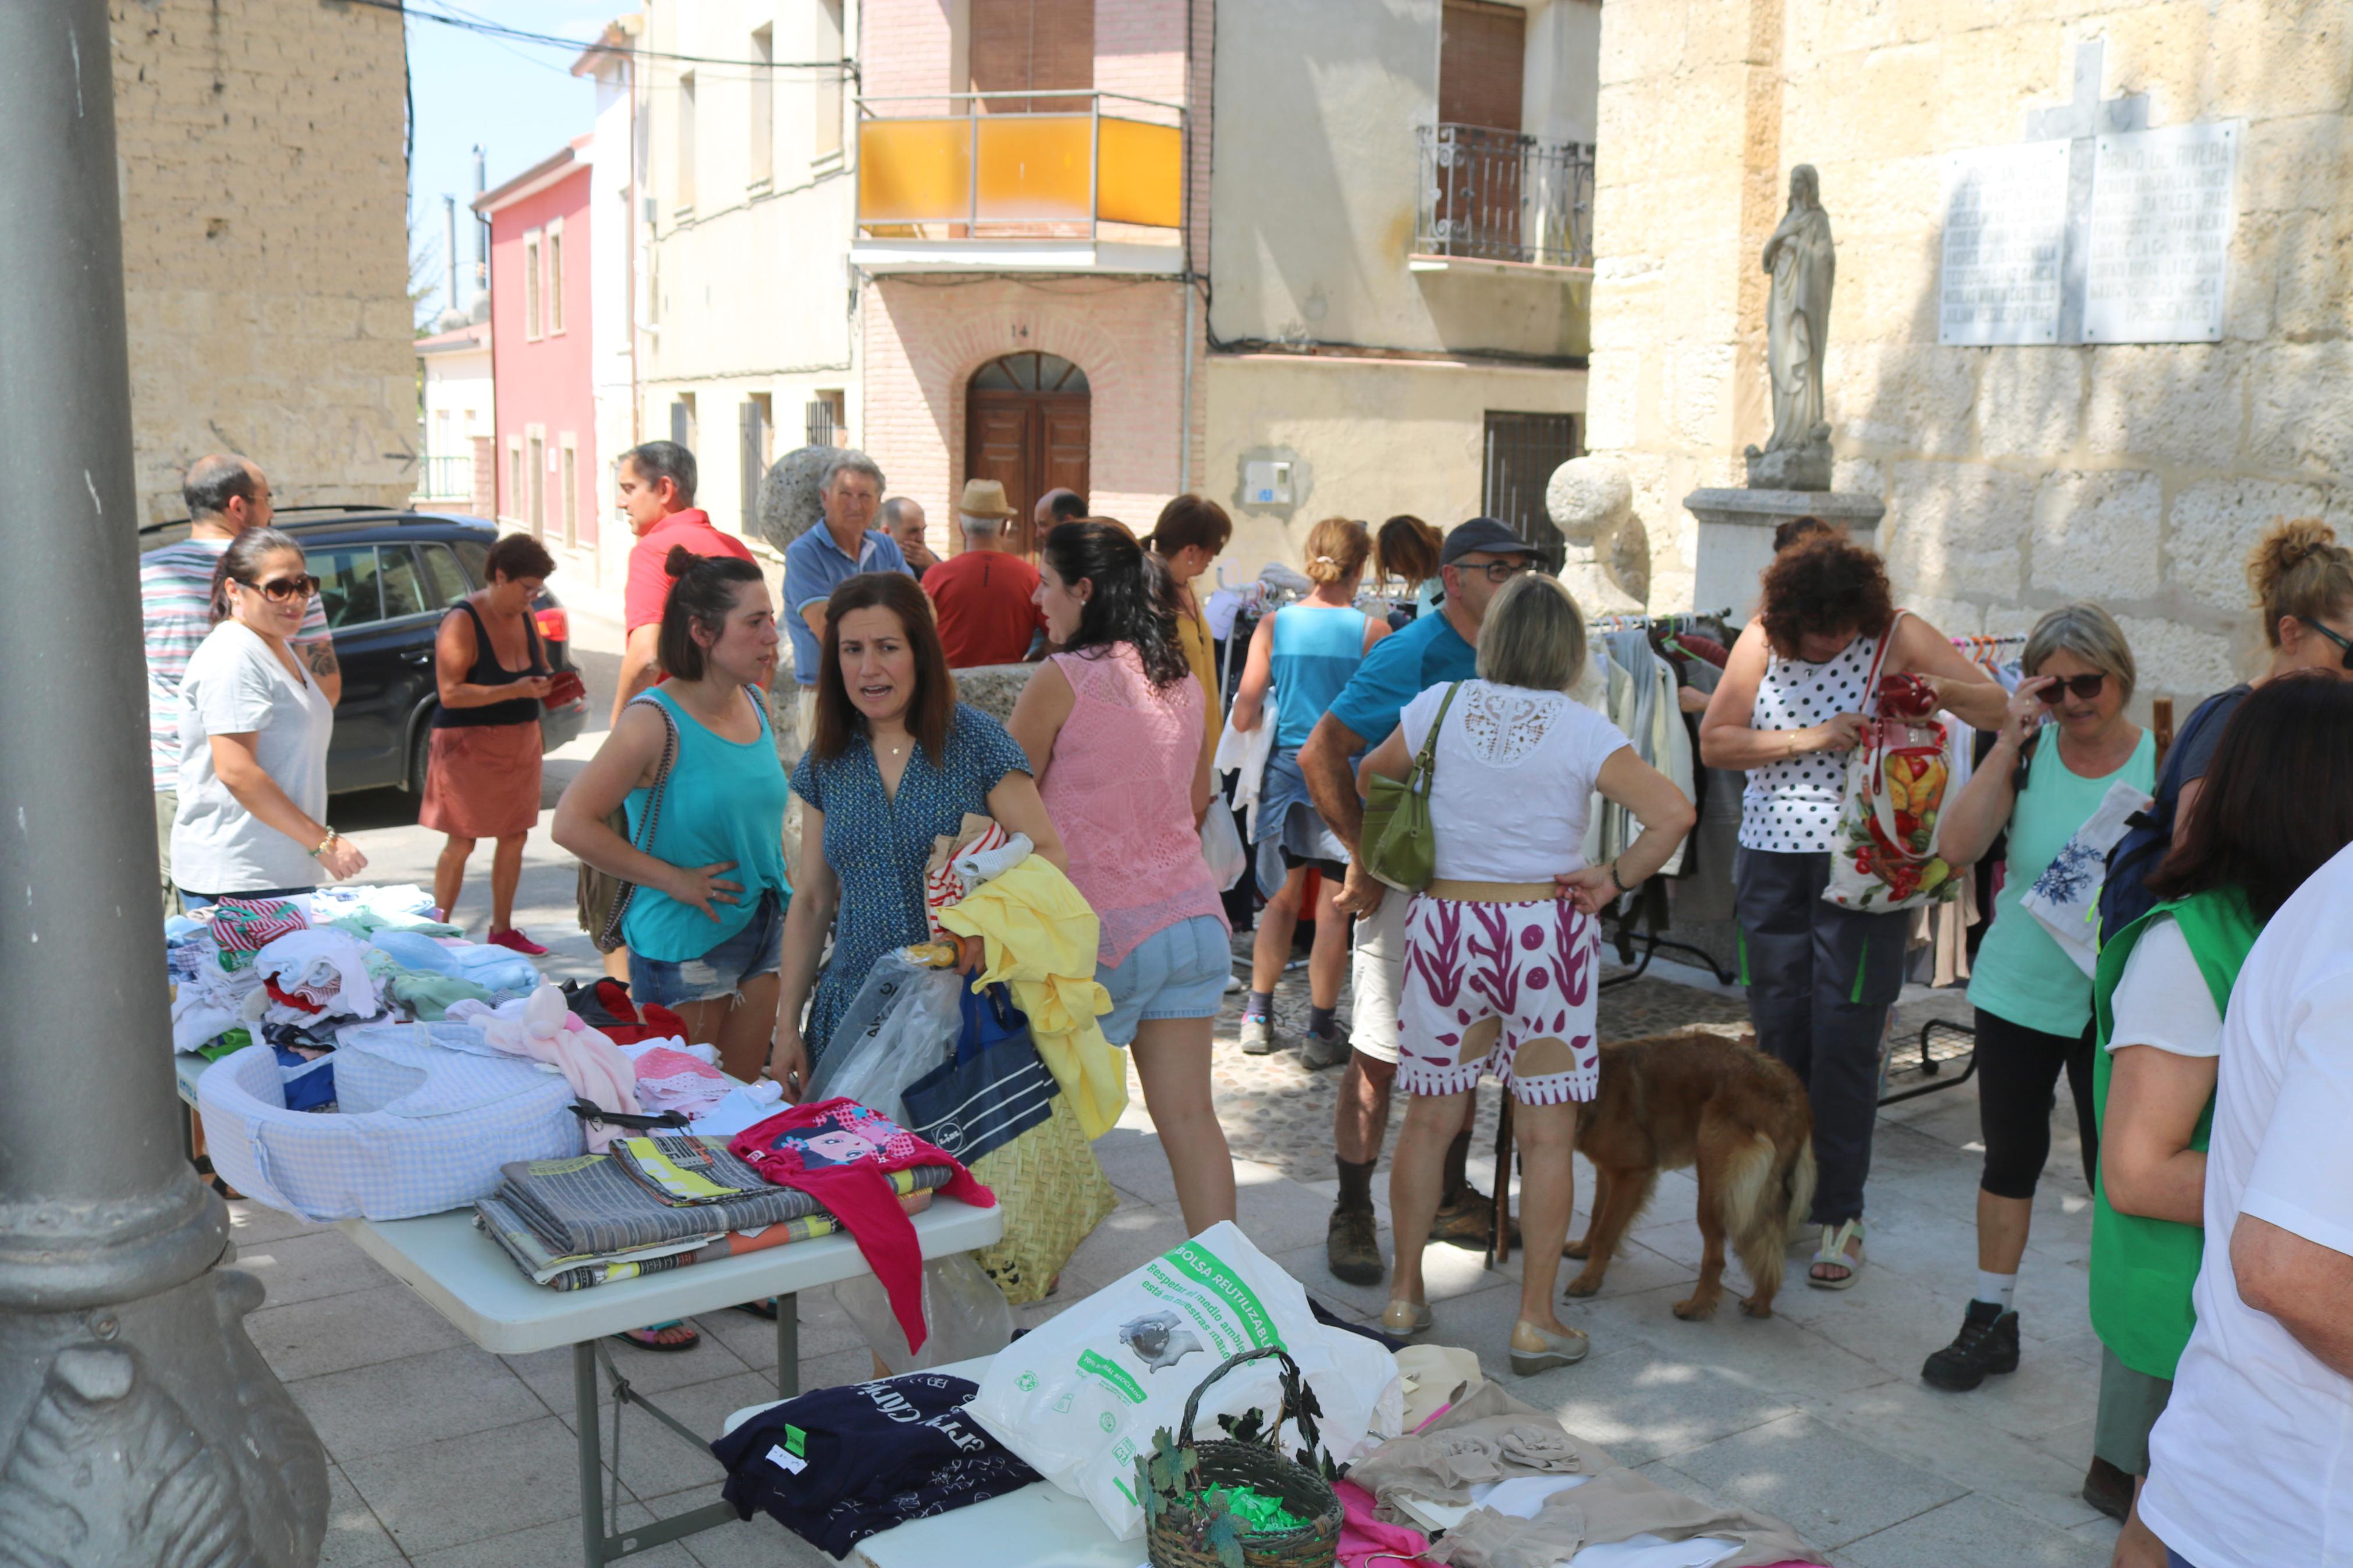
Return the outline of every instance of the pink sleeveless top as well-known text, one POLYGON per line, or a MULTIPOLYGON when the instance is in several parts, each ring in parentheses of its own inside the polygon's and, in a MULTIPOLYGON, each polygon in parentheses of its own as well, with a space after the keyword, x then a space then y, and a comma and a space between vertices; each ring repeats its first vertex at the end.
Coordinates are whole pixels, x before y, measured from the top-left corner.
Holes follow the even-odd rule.
POLYGON ((1039 785, 1041 798, 1066 847, 1070 878, 1101 919, 1100 962, 1117 966, 1146 938, 1191 917, 1209 914, 1224 923, 1222 900, 1203 855, 1189 798, 1203 732, 1205 699, 1198 681, 1187 678, 1155 693, 1133 644, 1121 643, 1106 653, 1063 653, 1050 658, 1071 686, 1075 705, 1057 737, 1039 785))

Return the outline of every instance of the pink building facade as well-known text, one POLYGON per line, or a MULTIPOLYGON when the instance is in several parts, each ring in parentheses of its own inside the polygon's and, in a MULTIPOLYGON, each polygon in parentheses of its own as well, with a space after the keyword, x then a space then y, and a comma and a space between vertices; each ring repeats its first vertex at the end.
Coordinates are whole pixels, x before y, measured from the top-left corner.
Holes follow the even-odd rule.
POLYGON ((860 206, 850 258, 870 279, 861 306, 862 445, 884 468, 892 492, 914 496, 930 509, 935 550, 961 546, 950 513, 967 478, 998 479, 1018 514, 1018 542, 1034 550, 1028 528, 1034 499, 1057 486, 1080 490, 1092 510, 1145 531, 1168 498, 1199 485, 1205 447, 1204 327, 1193 258, 1207 258, 1210 3, 1175 6, 1157 0, 978 0, 951 9, 930 0, 868 0, 862 8, 860 206), (891 123, 928 121, 956 147, 958 116, 974 120, 971 182, 935 209, 907 205, 940 193, 894 180, 891 123), (1031 175, 1039 143, 1025 144, 1026 163, 992 160, 986 138, 998 132, 1057 137, 1055 155, 1079 159, 1063 191, 1008 184, 1031 175))
POLYGON ((595 551, 604 504, 602 462, 609 456, 596 450, 592 322, 590 137, 583 137, 521 175, 476 199, 473 206, 491 222, 491 342, 495 410, 495 494, 498 518, 505 526, 526 530, 554 548, 595 551))

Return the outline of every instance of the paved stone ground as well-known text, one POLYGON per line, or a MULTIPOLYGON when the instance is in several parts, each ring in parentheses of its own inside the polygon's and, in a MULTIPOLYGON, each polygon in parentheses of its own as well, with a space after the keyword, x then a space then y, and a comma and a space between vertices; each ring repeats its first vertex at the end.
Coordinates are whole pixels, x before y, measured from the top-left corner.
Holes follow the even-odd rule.
MULTIPOLYGON (((2053 1155, 2021 1285, 2026 1368, 1963 1397, 1926 1389, 1916 1369, 1957 1325, 1973 1271, 1976 1100, 1968 1088, 1895 1106, 1882 1115, 1871 1194, 1870 1263, 1858 1287, 1842 1294, 1805 1289, 1799 1247, 1774 1320, 1683 1323, 1667 1310, 1694 1279, 1699 1248, 1689 1176, 1670 1173, 1598 1297, 1563 1309, 1596 1342, 1585 1363, 1515 1383, 1514 1392, 1666 1484, 1779 1515, 1840 1568, 2101 1568, 2116 1532, 2075 1496, 2088 1457, 2099 1351, 2084 1309, 2089 1215, 2071 1114, 2053 1117, 2053 1155)), ((571 1372, 565 1352, 501 1358, 481 1352, 338 1233, 241 1202, 231 1205, 240 1258, 269 1291, 248 1328, 328 1447, 333 1506, 326 1564, 412 1563, 445 1568, 561 1564, 578 1561, 571 1372)), ((1386 1292, 1342 1285, 1324 1268, 1323 1238, 1333 1191, 1329 1127, 1338 1072, 1304 1073, 1293 1054, 1243 1058, 1229 1007, 1216 1062, 1221 1110, 1235 1148, 1241 1223, 1253 1240, 1335 1310, 1362 1321, 1378 1315, 1386 1292)), ((1123 1204, 1072 1259, 1057 1299, 1019 1313, 1033 1325, 1182 1238, 1164 1154, 1139 1102, 1097 1147, 1123 1204)), ((703 1344, 683 1356, 617 1351, 630 1376, 688 1422, 715 1433, 725 1413, 769 1396, 774 1334, 753 1317, 726 1311, 702 1320, 703 1344)), ((1440 1247, 1428 1258, 1440 1342, 1469 1346, 1500 1379, 1519 1289, 1517 1268, 1491 1274, 1476 1254, 1440 1247)), ((617 1472, 627 1524, 709 1501, 717 1466, 632 1414, 617 1472)), ((1614 1037, 1740 1017, 1739 999, 1692 973, 1665 969, 1604 994, 1603 1028, 1614 1037)), ((358 833, 376 881, 427 879, 438 842, 414 826, 412 805, 390 793, 337 800, 336 825, 358 833)), ((545 838, 545 815, 528 849, 520 921, 556 947, 552 973, 593 973, 595 955, 571 928, 572 867, 545 838)), ((765 1519, 634 1557, 650 1568, 814 1563, 815 1556, 765 1519)), ((802 1301, 803 1387, 866 1376, 869 1356, 851 1320, 821 1290, 802 1301)), ((570 592, 592 684, 609 691, 615 634, 570 592)), ((1907 999, 1896 1036, 1957 1005, 1946 995, 1907 999)), ((1285 1024, 1303 1023, 1303 977, 1291 975, 1277 1004, 1285 1024)), ((577 762, 551 763, 547 804, 577 762)), ((460 913, 482 921, 480 881, 460 913)))

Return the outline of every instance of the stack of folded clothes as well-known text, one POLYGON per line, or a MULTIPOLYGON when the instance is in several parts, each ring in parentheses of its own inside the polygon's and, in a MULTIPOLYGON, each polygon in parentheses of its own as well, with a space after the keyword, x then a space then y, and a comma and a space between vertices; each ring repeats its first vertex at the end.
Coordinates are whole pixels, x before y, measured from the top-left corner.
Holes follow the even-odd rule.
MULTIPOLYGON (((576 1289, 828 1235, 839 1225, 809 1194, 770 1184, 753 1166, 729 1151, 726 1138, 672 1134, 617 1139, 610 1153, 506 1164, 497 1191, 476 1201, 477 1222, 535 1282, 563 1290, 576 1289)), ((944 1165, 897 1172, 891 1179, 907 1213, 919 1213, 954 1173, 944 1165)))

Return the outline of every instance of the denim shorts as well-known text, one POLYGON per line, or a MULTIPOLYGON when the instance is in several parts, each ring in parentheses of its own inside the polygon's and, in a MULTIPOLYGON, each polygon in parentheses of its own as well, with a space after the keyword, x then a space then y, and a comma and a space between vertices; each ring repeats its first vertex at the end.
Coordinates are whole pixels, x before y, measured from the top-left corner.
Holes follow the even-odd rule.
POLYGON ((1099 962, 1095 978, 1112 996, 1113 1009, 1097 1019, 1108 1042, 1120 1047, 1131 1044, 1142 1021, 1214 1017, 1222 1008, 1224 991, 1233 963, 1227 929, 1214 915, 1193 916, 1152 934, 1132 949, 1124 963, 1114 966, 1099 962))
POLYGON ((779 970, 784 914, 783 902, 774 890, 764 893, 758 906, 743 929, 700 957, 673 963, 646 958, 633 950, 629 954, 629 986, 632 1001, 639 1005, 655 1005, 671 1007, 733 996, 750 980, 779 970))

